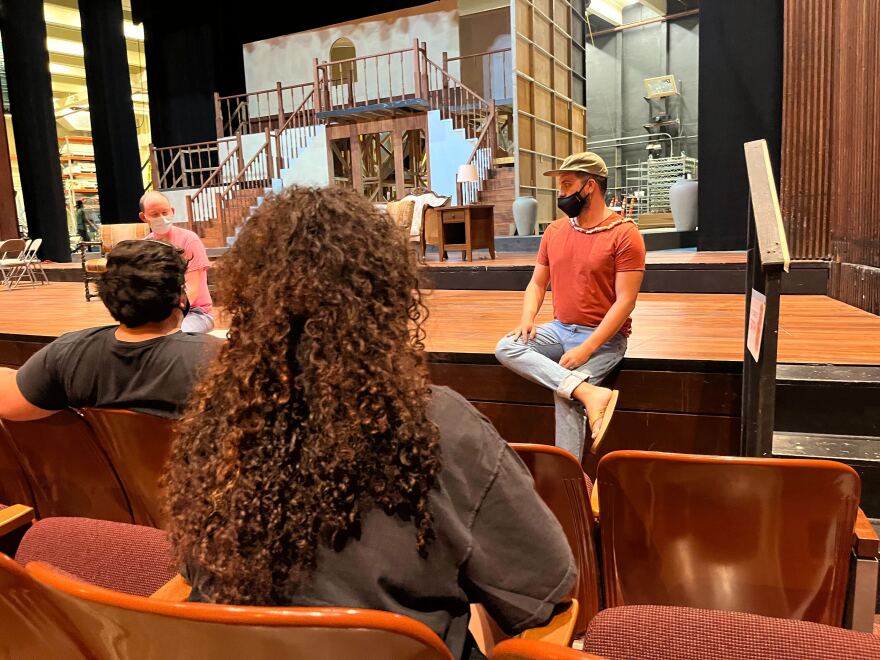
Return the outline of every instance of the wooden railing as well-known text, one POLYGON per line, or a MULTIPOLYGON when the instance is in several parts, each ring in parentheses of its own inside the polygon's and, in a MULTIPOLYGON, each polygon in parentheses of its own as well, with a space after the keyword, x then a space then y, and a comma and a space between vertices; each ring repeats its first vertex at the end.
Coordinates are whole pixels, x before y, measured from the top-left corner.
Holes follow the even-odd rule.
POLYGON ((313 87, 294 111, 290 113, 278 129, 274 131, 276 169, 277 176, 285 164, 290 164, 308 144, 310 140, 316 133, 320 121, 316 116, 314 88, 313 87))
POLYGON ((219 218, 224 237, 231 236, 236 228, 246 216, 251 206, 255 204, 258 193, 270 186, 275 174, 271 131, 267 128, 265 132, 265 142, 240 170, 227 186, 215 193, 216 218, 219 218))
POLYGON ((324 63, 314 60, 316 100, 316 112, 339 111, 370 105, 387 104, 427 98, 424 48, 415 39, 413 47, 379 54, 324 63))
POLYGON ((313 82, 284 86, 278 81, 275 88, 228 96, 214 95, 215 111, 215 121, 218 139, 239 134, 259 133, 268 128, 277 130, 285 124, 291 114, 296 112, 303 104, 306 98, 312 94, 313 82))
POLYGON ((482 133, 490 113, 490 103, 432 61, 425 59, 428 82, 428 96, 431 109, 439 110, 442 119, 451 119, 455 128, 464 130, 466 138, 471 139, 478 138, 482 133))
POLYGON ((213 173, 205 181, 193 195, 186 195, 185 199, 187 218, 192 230, 197 227, 199 223, 205 223, 218 217, 217 194, 231 181, 235 179, 241 169, 242 154, 240 136, 238 140, 230 142, 230 149, 213 173))
POLYGON ((226 148, 234 138, 165 147, 150 147, 153 189, 158 190, 181 188, 193 188, 202 186, 215 172, 226 148))
POLYGON ((461 183, 458 196, 460 204, 477 204, 479 192, 483 189, 484 182, 490 177, 490 171, 493 165, 496 148, 497 132, 496 119, 497 115, 494 101, 490 101, 489 113, 484 126, 468 159, 467 164, 476 165, 480 181, 461 183))
POLYGON ((442 57, 442 68, 449 74, 463 81, 473 89, 480 90, 483 96, 489 99, 497 101, 511 99, 513 90, 512 48, 503 48, 472 54, 449 57, 445 51, 442 57))

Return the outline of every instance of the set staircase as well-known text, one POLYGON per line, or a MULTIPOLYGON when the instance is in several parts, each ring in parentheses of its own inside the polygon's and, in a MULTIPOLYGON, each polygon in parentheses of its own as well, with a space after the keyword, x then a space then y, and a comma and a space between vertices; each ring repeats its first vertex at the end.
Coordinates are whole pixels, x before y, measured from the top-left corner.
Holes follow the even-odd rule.
POLYGON ((480 181, 462 184, 465 203, 496 203, 496 225, 499 235, 510 234, 514 185, 512 168, 497 168, 494 164, 498 151, 498 111, 494 101, 485 99, 428 58, 425 44, 414 40, 412 48, 328 63, 315 60, 313 82, 284 86, 277 82, 276 88, 223 97, 215 94, 215 119, 217 140, 193 144, 151 148, 151 187, 158 191, 185 190, 187 224, 202 237, 207 247, 225 247, 264 196, 296 181, 291 175, 300 157, 326 125, 348 123, 408 113, 437 111, 473 148, 466 163, 476 165, 480 181))

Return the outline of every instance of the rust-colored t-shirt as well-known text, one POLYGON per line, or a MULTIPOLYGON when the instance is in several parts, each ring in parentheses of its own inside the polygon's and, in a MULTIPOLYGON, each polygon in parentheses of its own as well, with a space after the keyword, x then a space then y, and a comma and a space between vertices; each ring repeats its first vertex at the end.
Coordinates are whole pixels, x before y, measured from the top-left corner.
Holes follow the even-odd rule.
MULTIPOLYGON (((550 268, 554 317, 562 323, 594 327, 599 325, 616 299, 615 276, 617 272, 645 271, 645 248, 643 239, 636 225, 630 222, 624 223, 605 231, 585 234, 574 229, 567 217, 555 221, 548 227, 543 235, 536 263, 550 268)), ((631 333, 631 319, 627 319, 620 331, 626 336, 631 333)), ((610 224, 622 218, 617 214, 612 214, 600 226, 610 224)))

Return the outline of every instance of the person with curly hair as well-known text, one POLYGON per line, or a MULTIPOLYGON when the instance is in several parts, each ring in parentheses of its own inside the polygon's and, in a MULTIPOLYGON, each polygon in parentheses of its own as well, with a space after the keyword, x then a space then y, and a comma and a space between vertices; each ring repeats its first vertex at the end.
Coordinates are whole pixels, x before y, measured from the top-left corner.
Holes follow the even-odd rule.
POLYGON ((545 623, 569 593, 577 573, 571 551, 558 522, 536 493, 525 466, 484 417, 454 391, 429 385, 423 343, 426 312, 418 286, 418 273, 402 232, 361 195, 349 190, 291 188, 261 204, 218 266, 217 295, 230 319, 228 339, 204 381, 197 387, 172 450, 166 482, 173 555, 192 587, 191 600, 229 604, 361 607, 396 612, 424 622, 460 657, 468 646, 469 603, 481 603, 509 634, 545 623))
POLYGON ((215 354, 221 342, 217 337, 181 332, 180 327, 188 305, 184 287, 186 264, 179 250, 169 244, 155 241, 122 241, 109 253, 106 270, 99 283, 99 295, 112 316, 119 324, 66 333, 36 353, 18 371, 0 368, 0 418, 23 421, 43 418, 67 407, 103 407, 127 409, 169 418, 179 417, 196 380, 203 371, 203 364, 215 354))

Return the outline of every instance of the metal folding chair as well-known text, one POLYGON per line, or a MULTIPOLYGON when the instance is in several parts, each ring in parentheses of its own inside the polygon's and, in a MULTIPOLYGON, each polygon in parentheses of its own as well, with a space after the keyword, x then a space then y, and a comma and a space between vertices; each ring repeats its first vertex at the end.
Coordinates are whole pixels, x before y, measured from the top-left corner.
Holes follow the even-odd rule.
POLYGON ((37 254, 42 242, 42 238, 38 238, 31 241, 29 247, 25 248, 25 253, 23 258, 29 271, 30 277, 33 283, 37 283, 37 273, 41 276, 42 280, 41 284, 48 284, 49 282, 47 275, 37 254))
POLYGON ((24 256, 29 246, 29 242, 22 239, 9 239, 0 243, 0 277, 2 277, 2 283, 8 290, 18 285, 24 277, 28 276, 29 272, 24 256))

